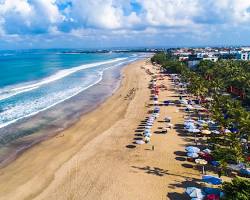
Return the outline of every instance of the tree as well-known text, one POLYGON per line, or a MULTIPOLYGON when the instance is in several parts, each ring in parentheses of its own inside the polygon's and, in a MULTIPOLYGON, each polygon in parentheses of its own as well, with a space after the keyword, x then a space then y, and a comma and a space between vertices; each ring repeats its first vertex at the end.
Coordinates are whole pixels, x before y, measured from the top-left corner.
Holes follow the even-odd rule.
POLYGON ((224 182, 222 186, 222 189, 224 193, 224 195, 223 199, 228 200, 249 200, 250 194, 250 181, 246 179, 236 178, 231 181, 233 182, 224 182))

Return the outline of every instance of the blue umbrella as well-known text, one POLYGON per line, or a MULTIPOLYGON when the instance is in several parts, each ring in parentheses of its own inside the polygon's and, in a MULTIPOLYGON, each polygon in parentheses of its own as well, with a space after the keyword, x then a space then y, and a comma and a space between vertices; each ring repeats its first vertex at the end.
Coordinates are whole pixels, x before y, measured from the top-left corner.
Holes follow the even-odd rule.
POLYGON ((195 126, 193 122, 189 121, 185 121, 184 124, 184 126, 188 127, 191 126, 195 126))
POLYGON ((221 191, 220 189, 216 188, 210 188, 207 187, 203 188, 203 191, 207 194, 213 194, 220 195, 221 191))
POLYGON ((217 167, 221 164, 217 161, 211 161, 211 165, 217 167))
POLYGON ((188 152, 187 155, 189 157, 194 158, 198 158, 200 156, 196 153, 192 152, 188 152))
POLYGON ((240 168, 240 173, 241 175, 250 176, 250 169, 246 169, 242 168, 241 170, 240 168))
POLYGON ((190 124, 186 126, 185 127, 186 131, 188 129, 196 129, 196 126, 194 124, 190 124))
POLYGON ((208 175, 204 175, 203 177, 202 175, 202 180, 207 183, 215 185, 219 185, 222 184, 222 180, 220 178, 213 176, 208 175))
POLYGON ((185 148, 186 151, 190 153, 199 153, 200 151, 200 149, 196 147, 192 146, 189 146, 185 148))

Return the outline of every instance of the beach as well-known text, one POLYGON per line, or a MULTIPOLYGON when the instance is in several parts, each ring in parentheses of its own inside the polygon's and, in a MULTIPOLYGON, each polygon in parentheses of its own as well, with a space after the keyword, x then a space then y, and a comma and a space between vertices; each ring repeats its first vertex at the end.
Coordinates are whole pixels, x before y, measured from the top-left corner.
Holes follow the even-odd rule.
MULTIPOLYGON (((189 199, 183 194, 186 186, 201 178, 200 172, 194 168, 192 163, 188 163, 184 157, 186 145, 192 143, 191 139, 183 138, 177 127, 184 122, 184 113, 176 106, 161 107, 160 117, 154 125, 152 139, 149 144, 137 145, 133 143, 141 134, 138 128, 151 109, 150 91, 148 87, 151 76, 146 73, 146 69, 154 70, 148 59, 130 64, 123 69, 120 88, 95 110, 81 117, 75 124, 53 137, 34 146, 26 151, 14 161, 4 168, 0 169, 0 199, 6 200, 35 199, 80 199, 93 200, 128 199, 135 200, 146 199, 150 200, 169 199, 189 199), (156 134, 160 127, 163 126, 162 121, 165 116, 171 116, 175 128, 170 130, 167 134, 156 134)), ((175 91, 171 89, 170 79, 166 78, 156 84, 165 84, 169 89, 159 93, 159 102, 169 99, 177 99, 175 91)))

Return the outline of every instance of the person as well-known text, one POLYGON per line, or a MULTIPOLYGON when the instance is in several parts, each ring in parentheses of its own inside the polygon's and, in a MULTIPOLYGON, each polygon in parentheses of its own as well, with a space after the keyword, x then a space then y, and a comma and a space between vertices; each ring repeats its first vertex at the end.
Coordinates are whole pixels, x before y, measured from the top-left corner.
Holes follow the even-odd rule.
POLYGON ((152 145, 152 151, 154 151, 154 145, 152 145))

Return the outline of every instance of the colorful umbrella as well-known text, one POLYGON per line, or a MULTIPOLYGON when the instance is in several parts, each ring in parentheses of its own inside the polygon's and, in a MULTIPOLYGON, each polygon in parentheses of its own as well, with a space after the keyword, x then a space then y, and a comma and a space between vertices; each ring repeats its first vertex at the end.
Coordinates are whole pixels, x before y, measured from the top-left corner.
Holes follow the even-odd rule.
POLYGON ((202 159, 197 159, 194 161, 198 164, 202 165, 206 165, 208 162, 206 160, 202 159))
POLYGON ((219 200, 220 198, 220 196, 215 194, 210 194, 206 196, 206 200, 219 200))
POLYGON ((185 148, 186 151, 190 153, 199 153, 200 151, 201 150, 197 147, 191 146, 189 146, 185 148))
POLYGON ((203 150, 204 153, 211 154, 211 150, 207 148, 203 150))
POLYGON ((188 152, 187 155, 188 157, 193 158, 198 158, 200 156, 196 153, 192 152, 188 152))
POLYGON ((220 178, 213 176, 208 175, 204 175, 203 177, 202 175, 202 180, 207 183, 215 185, 219 185, 222 184, 222 180, 220 178))
POLYGON ((202 130, 201 133, 205 135, 210 135, 211 133, 211 131, 207 130, 202 130))

